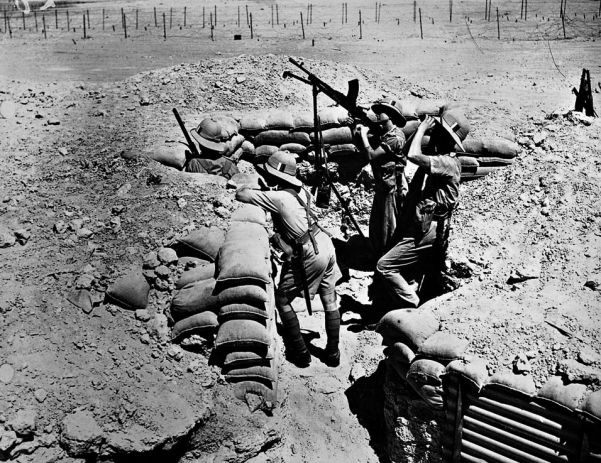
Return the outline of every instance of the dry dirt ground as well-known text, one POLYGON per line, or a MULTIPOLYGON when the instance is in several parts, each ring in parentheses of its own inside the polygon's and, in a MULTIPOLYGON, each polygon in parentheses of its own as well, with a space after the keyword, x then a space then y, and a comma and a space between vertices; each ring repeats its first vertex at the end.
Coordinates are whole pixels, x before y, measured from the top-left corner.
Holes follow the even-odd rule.
MULTIPOLYGON (((234 113, 278 107, 306 109, 311 97, 308 89, 281 78, 289 56, 303 57, 315 72, 340 90, 348 79, 359 77, 364 102, 385 95, 439 98, 464 104, 476 136, 512 134, 523 144, 519 160, 499 173, 464 184, 451 242, 452 258, 468 271, 459 289, 427 303, 443 321, 443 329, 470 340, 469 352, 487 358, 491 371, 510 368, 515 355, 526 354, 538 385, 555 372, 558 361, 578 358, 601 368, 601 292, 600 123, 586 125, 560 114, 571 108, 582 68, 589 68, 595 88, 601 77, 598 2, 569 3, 564 41, 555 3, 531 4, 527 21, 520 19, 520 1, 502 5, 499 42, 495 20, 485 22, 481 2, 456 3, 452 23, 448 22, 448 5, 422 4, 424 40, 412 18, 412 3, 384 5, 377 25, 373 3, 348 2, 348 24, 340 24, 341 4, 316 2, 304 42, 296 19, 307 4, 288 2, 279 5, 280 25, 269 25, 272 2, 248 3, 255 20, 252 41, 247 27, 236 27, 238 5, 244 14, 244 3, 227 2, 220 6, 214 42, 202 24, 201 6, 190 1, 186 28, 179 3, 167 41, 154 25, 152 3, 91 3, 70 6, 73 24, 89 8, 93 26, 86 41, 78 23, 76 32, 54 29, 54 12, 47 13, 47 40, 28 17, 27 30, 19 30, 21 16, 12 18, 13 38, 0 34, 0 101, 15 102, 15 114, 0 119, 0 228, 3 246, 0 250, 0 426, 4 426, 0 460, 82 462, 80 455, 100 450, 106 461, 386 461, 383 433, 377 412, 379 388, 375 381, 364 381, 361 390, 352 387, 353 378, 371 378, 383 356, 379 336, 364 328, 358 308, 367 304, 368 273, 357 272, 339 290, 344 299, 341 367, 331 370, 316 359, 303 371, 283 362, 279 368, 279 404, 272 412, 252 411, 235 397, 203 353, 176 350, 167 340, 160 315, 168 303, 168 294, 155 293, 151 302, 151 318, 147 322, 101 301, 105 287, 178 233, 203 224, 226 225, 234 197, 217 178, 181 174, 147 158, 152 151, 178 152, 181 136, 170 111, 177 106, 190 127, 208 112, 234 113), (96 302, 91 313, 85 313, 66 300, 76 287, 91 287, 96 302), (123 39, 119 9, 123 5, 131 28, 138 7, 141 27, 123 39), (534 277, 512 285, 507 280, 516 270, 534 277), (25 438, 13 440, 7 430, 17 425, 25 438), (361 32, 356 24, 359 8, 365 22, 361 32), (100 26, 102 7, 107 9, 105 31, 100 26), (231 40, 240 31, 243 41, 231 40)), ((301 316, 301 326, 322 336, 311 342, 318 347, 324 344, 322 313, 301 316)), ((352 185, 361 224, 366 225, 370 193, 352 185)), ((336 207, 325 216, 328 229, 340 234, 336 207)), ((156 4, 160 19, 172 4, 156 4)))

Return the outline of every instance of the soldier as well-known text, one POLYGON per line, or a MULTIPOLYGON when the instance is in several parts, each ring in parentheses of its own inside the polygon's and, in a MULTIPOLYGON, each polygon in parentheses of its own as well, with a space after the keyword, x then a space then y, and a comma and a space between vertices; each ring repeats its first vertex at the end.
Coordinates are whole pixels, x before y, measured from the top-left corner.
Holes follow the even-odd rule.
POLYGON ((296 176, 296 161, 294 155, 286 151, 277 151, 262 165, 257 167, 264 183, 262 191, 244 188, 237 191, 236 199, 242 202, 256 205, 271 213, 276 233, 274 237, 280 248, 285 252, 285 256, 278 285, 275 292, 276 304, 283 327, 283 335, 288 359, 301 368, 310 365, 311 357, 300 331, 300 324, 291 304, 294 299, 304 293, 312 299, 318 292, 325 310, 325 327, 327 338, 324 361, 328 366, 338 366, 340 362, 339 340, 340 314, 337 306, 335 288, 336 276, 336 260, 334 248, 329 235, 319 226, 311 209, 311 196, 296 176))
POLYGON ((416 285, 410 285, 407 280, 412 274, 423 274, 427 267, 438 267, 430 270, 442 270, 448 242, 449 219, 458 202, 461 165, 454 152, 456 144, 463 152, 462 142, 469 132, 469 123, 462 113, 454 109, 448 109, 436 118, 428 116, 419 126, 409 149, 408 160, 419 166, 411 182, 401 217, 398 233, 398 242, 377 263, 377 271, 388 284, 394 296, 403 307, 417 307, 420 301, 416 289, 416 285), (427 130, 432 130, 429 147, 433 154, 425 156, 422 152, 422 139, 427 130))
POLYGON ((212 118, 205 118, 200 123, 197 129, 190 131, 193 137, 197 142, 200 148, 201 153, 201 157, 194 157, 187 160, 185 168, 186 172, 201 173, 207 173, 222 176, 229 179, 239 171, 234 161, 228 155, 228 138, 224 134, 220 122, 212 118))
POLYGON ((375 103, 371 108, 382 128, 382 133, 374 135, 375 139, 370 143, 368 139, 368 128, 362 125, 358 125, 362 149, 371 164, 374 178, 374 195, 369 224, 369 236, 376 259, 378 259, 394 245, 392 241, 408 186, 404 171, 408 157, 402 152, 405 144, 405 136, 401 129, 407 122, 393 100, 391 103, 375 103))

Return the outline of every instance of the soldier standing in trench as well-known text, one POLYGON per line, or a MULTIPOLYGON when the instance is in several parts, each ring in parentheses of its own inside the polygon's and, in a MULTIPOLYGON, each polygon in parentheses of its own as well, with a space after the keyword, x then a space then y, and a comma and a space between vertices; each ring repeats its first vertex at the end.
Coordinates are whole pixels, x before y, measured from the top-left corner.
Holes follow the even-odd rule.
POLYGON ((312 298, 318 292, 325 311, 325 328, 327 336, 327 342, 323 361, 329 366, 338 366, 340 362, 339 340, 340 314, 337 305, 335 289, 336 277, 336 260, 334 248, 330 236, 319 226, 311 209, 312 197, 296 176, 296 161, 294 155, 286 151, 276 151, 264 164, 256 167, 263 179, 263 190, 243 188, 236 192, 236 199, 242 202, 256 205, 271 213, 274 224, 276 243, 284 252, 285 256, 278 285, 275 292, 276 305, 283 327, 283 335, 287 357, 293 363, 302 368, 310 365, 311 357, 300 331, 300 324, 291 304, 294 299, 307 291, 306 297, 312 298))
POLYGON ((419 275, 432 270, 438 273, 443 267, 448 244, 449 220, 458 202, 461 173, 461 164, 454 151, 456 145, 463 151, 462 142, 470 131, 469 122, 459 110, 449 109, 436 118, 429 116, 420 124, 409 149, 408 160, 419 166, 412 179, 402 212, 400 224, 397 230, 397 243, 378 260, 376 270, 388 284, 391 292, 402 308, 418 307, 420 301, 416 291, 417 285, 407 283, 411 273, 419 275), (433 154, 427 155, 422 153, 422 138, 428 130, 432 131, 428 148, 433 154))

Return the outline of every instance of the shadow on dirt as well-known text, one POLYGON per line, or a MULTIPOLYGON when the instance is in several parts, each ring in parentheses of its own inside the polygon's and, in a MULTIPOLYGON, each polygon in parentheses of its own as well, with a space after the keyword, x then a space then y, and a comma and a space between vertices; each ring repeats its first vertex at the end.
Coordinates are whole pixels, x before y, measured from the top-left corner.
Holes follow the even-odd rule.
POLYGON ((368 431, 370 438, 370 445, 378 457, 381 463, 390 463, 390 459, 386 455, 386 430, 384 416, 384 399, 383 386, 385 377, 386 369, 384 361, 381 361, 376 370, 371 376, 365 376, 360 378, 348 388, 345 392, 351 412, 357 417, 359 423, 368 431))

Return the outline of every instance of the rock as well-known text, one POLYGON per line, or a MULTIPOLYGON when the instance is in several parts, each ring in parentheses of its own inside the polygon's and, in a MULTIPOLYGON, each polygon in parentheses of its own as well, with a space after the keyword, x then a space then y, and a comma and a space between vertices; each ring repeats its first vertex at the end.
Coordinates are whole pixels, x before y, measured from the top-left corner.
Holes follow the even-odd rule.
POLYGON ((160 264, 157 253, 155 251, 151 251, 144 256, 143 261, 143 268, 149 268, 153 269, 159 266, 160 264))
POLYGON ((236 83, 239 84, 240 84, 246 81, 246 77, 242 76, 238 76, 237 78, 236 76, 236 83))
POLYGON ((11 100, 5 100, 0 103, 0 117, 4 118, 5 119, 12 119, 15 117, 16 113, 16 104, 11 100))
POLYGON ((76 231, 76 235, 80 238, 87 238, 91 237, 94 233, 94 232, 84 227, 85 228, 80 228, 76 231))
POLYGON ((542 207, 541 210, 541 214, 546 217, 550 215, 550 209, 547 207, 542 207))
POLYGON ((518 374, 521 373, 527 373, 532 371, 532 367, 530 363, 526 354, 520 352, 513 361, 513 365, 514 373, 518 374))
POLYGON ((156 278, 154 281, 154 285, 157 290, 162 291, 168 291, 170 288, 169 282, 167 280, 160 278, 156 278))
POLYGON ((177 253, 171 248, 161 248, 158 252, 157 256, 159 261, 166 265, 175 264, 177 263, 178 259, 177 253))
POLYGON ((15 432, 11 430, 7 430, 0 426, 0 452, 5 453, 9 451, 13 446, 17 445, 20 441, 15 432))
POLYGON ((11 459, 15 459, 21 455, 30 455, 36 450, 42 446, 41 442, 35 440, 33 441, 28 441, 20 443, 11 450, 10 455, 11 459))
POLYGON ((139 309, 135 311, 135 318, 141 321, 145 322, 149 321, 152 317, 148 310, 144 309, 139 309))
POLYGON ((35 432, 37 423, 37 413, 35 409, 31 408, 27 408, 18 411, 15 417, 8 423, 11 429, 21 436, 31 436, 35 432))
POLYGON ((21 228, 14 231, 14 234, 17 240, 20 245, 24 245, 29 240, 31 236, 30 232, 25 229, 21 228))
POLYGON ((59 221, 55 223, 53 227, 54 231, 59 234, 63 234, 67 230, 67 226, 65 222, 63 221, 59 221))
POLYGON ((122 197, 126 196, 129 192, 131 190, 132 186, 130 183, 125 183, 117 190, 116 194, 118 197, 122 197))
POLYGON ((584 365, 573 359, 558 361, 556 368, 557 373, 565 376, 569 382, 578 382, 586 384, 601 384, 601 370, 593 367, 584 365))
POLYGON ((547 136, 547 133, 545 132, 541 132, 536 134, 533 136, 533 141, 536 146, 540 146, 543 143, 547 136))
POLYGON ((81 309, 84 313, 88 314, 92 312, 94 305, 91 295, 88 289, 81 289, 71 293, 67 296, 67 300, 73 304, 81 309))
POLYGON ((76 289, 85 289, 90 290, 95 280, 94 276, 89 274, 84 274, 82 275, 81 275, 76 279, 75 284, 76 289))
POLYGON ((352 367, 350 372, 349 375, 349 381, 352 383, 365 376, 366 372, 364 368, 361 364, 357 363, 355 363, 352 367))
POLYGON ((513 284, 522 282, 531 279, 535 279, 540 277, 540 262, 535 262, 534 260, 528 263, 525 263, 513 269, 511 273, 507 282, 509 284, 513 284))
POLYGON ((14 371, 13 367, 9 364, 3 364, 0 368, 0 382, 4 383, 6 384, 11 382, 14 376, 14 371))
POLYGON ((47 121, 47 125, 60 125, 60 121, 58 119, 54 118, 49 118, 47 121))
POLYGON ((228 209, 222 206, 216 207, 214 211, 216 215, 222 218, 226 218, 229 217, 230 213, 228 209))
POLYGON ((60 440, 61 444, 70 456, 74 457, 78 457, 97 454, 105 438, 102 430, 90 412, 85 410, 73 413, 65 417, 62 423, 60 440))
POLYGON ((140 99, 139 101, 141 106, 147 106, 151 104, 150 97, 146 94, 140 94, 140 99))
POLYGON ((597 282, 592 280, 589 280, 585 282, 584 286, 594 291, 598 290, 600 286, 601 285, 597 282))
POLYGON ((183 198, 179 198, 177 201, 178 208, 181 210, 185 208, 187 204, 187 201, 183 198))
POLYGON ((202 363, 200 360, 196 359, 195 359, 191 361, 188 366, 187 369, 188 372, 195 373, 202 369, 202 363))
POLYGON ((58 149, 59 154, 63 155, 64 156, 68 154, 68 150, 66 148, 62 147, 58 149))
POLYGON ((167 353, 167 355, 177 361, 181 361, 184 355, 182 349, 178 346, 172 345, 168 348, 167 353))
POLYGON ((575 111, 571 111, 571 116, 573 120, 577 121, 586 126, 590 126, 594 121, 594 117, 588 116, 581 112, 575 111))
POLYGON ((48 394, 47 391, 41 388, 40 389, 36 389, 34 392, 34 396, 38 402, 42 403, 43 402, 46 400, 48 394))
POLYGON ((7 228, 1 225, 0 226, 0 248, 4 248, 13 246, 16 242, 16 238, 13 232, 7 228))
POLYGON ((117 206, 113 206, 111 210, 112 213, 118 215, 116 214, 121 214, 127 210, 126 206, 122 205, 115 205, 117 206))
POLYGON ((156 314, 150 324, 149 330, 152 337, 160 341, 165 341, 169 340, 170 331, 168 325, 168 321, 167 317, 163 314, 156 314))
POLYGON ((589 348, 582 348, 578 353, 578 361, 585 365, 590 365, 594 363, 601 363, 601 355, 597 354, 593 349, 589 348))
POLYGON ((171 274, 171 270, 166 266, 165 265, 161 265, 155 268, 155 273, 157 277, 164 279, 168 279, 171 274))
POLYGON ((522 136, 517 139, 518 144, 522 145, 523 146, 528 146, 530 142, 530 140, 528 137, 522 136))

